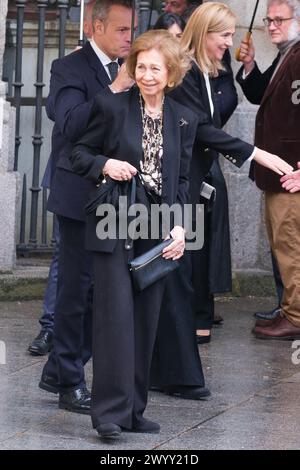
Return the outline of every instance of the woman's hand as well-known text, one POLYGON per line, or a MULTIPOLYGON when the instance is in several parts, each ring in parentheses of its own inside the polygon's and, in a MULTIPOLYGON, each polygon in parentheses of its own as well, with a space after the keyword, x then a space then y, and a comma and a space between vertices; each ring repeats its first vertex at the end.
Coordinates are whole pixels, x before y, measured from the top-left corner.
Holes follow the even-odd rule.
POLYGON ((185 247, 185 230, 180 226, 175 226, 170 233, 171 237, 173 238, 173 242, 167 247, 163 250, 163 257, 166 259, 171 259, 176 260, 182 257, 185 247))
POLYGON ((287 191, 291 193, 294 193, 300 191, 300 162, 297 163, 298 170, 297 170, 290 174, 283 176, 280 180, 282 184, 282 187, 287 191))
POLYGON ((292 173, 293 169, 293 167, 289 164, 276 155, 272 154, 260 149, 257 149, 254 159, 256 162, 269 169, 280 175, 288 174, 292 173))
POLYGON ((120 181, 131 180, 132 176, 136 175, 137 171, 137 169, 129 163, 125 161, 122 161, 114 159, 109 159, 105 164, 102 172, 104 176, 108 176, 113 179, 116 180, 120 181))

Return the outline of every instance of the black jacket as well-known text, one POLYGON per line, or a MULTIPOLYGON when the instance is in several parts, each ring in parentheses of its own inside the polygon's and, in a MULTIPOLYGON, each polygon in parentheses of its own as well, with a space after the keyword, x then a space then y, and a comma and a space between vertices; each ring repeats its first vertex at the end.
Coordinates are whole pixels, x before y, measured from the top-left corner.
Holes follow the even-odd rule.
POLYGON ((227 134, 221 129, 222 121, 219 112, 219 106, 212 92, 212 96, 214 103, 214 117, 211 116, 208 96, 204 77, 197 65, 193 63, 192 67, 184 79, 183 83, 172 92, 172 97, 190 108, 198 115, 199 121, 196 138, 194 145, 190 172, 191 202, 195 203, 204 202, 199 196, 200 185, 204 180, 215 186, 217 190, 217 200, 208 221, 210 225, 209 232, 209 266, 200 266, 196 269, 203 271, 209 280, 209 292, 225 292, 231 290, 231 267, 228 210, 228 204, 226 186, 222 173, 219 168, 218 157, 219 152, 235 165, 241 167, 253 152, 254 146, 227 134), (210 171, 216 175, 212 181, 210 171))
MULTIPOLYGON (((128 92, 113 94, 109 92, 105 94, 100 94, 95 98, 95 102, 90 123, 86 132, 76 144, 70 157, 73 169, 77 174, 83 176, 95 185, 101 181, 101 172, 108 158, 112 158, 127 161, 137 168, 142 157, 142 122, 138 89, 134 87, 128 92)), ((197 123, 197 117, 185 107, 166 96, 164 104, 163 119, 163 154, 162 175, 163 181, 161 202, 170 205, 176 202, 183 204, 187 202, 188 196, 188 173, 197 123)), ((88 228, 86 248, 92 250, 112 252, 116 244, 116 240, 99 240, 95 235, 96 216, 88 228)))
POLYGON ((91 182, 80 177, 74 173, 69 158, 74 144, 85 131, 89 121, 95 95, 102 90, 108 90, 110 80, 103 66, 88 42, 83 48, 53 62, 51 69, 50 91, 47 101, 46 109, 49 118, 55 122, 52 135, 51 167, 52 171, 50 193, 48 203, 48 210, 57 214, 80 221, 85 221, 84 207, 87 202, 89 194, 93 186, 91 182))
POLYGON ((220 115, 222 128, 225 125, 235 110, 238 104, 238 97, 236 88, 234 82, 233 72, 231 66, 231 57, 228 49, 225 53, 222 63, 224 67, 224 70, 220 70, 217 77, 212 78, 212 82, 214 94, 214 101, 215 99, 220 115))
POLYGON ((194 62, 191 69, 186 75, 181 85, 174 89, 171 93, 172 98, 192 110, 198 117, 199 121, 193 151, 190 175, 191 173, 191 194, 192 202, 199 202, 199 189, 201 184, 204 180, 211 166, 213 161, 217 156, 219 151, 227 159, 237 167, 241 167, 250 156, 254 150, 254 146, 247 143, 238 138, 229 135, 221 129, 221 122, 216 105, 214 119, 211 117, 208 97, 204 77, 197 65, 194 62))

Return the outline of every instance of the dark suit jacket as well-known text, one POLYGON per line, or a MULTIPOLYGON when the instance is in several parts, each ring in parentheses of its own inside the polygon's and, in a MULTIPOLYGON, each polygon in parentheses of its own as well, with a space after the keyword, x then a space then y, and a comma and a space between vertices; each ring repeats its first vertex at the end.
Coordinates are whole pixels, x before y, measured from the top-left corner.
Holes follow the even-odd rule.
POLYGON ((199 197, 200 185, 204 180, 217 187, 217 203, 210 216, 209 242, 208 247, 209 253, 208 266, 198 266, 195 270, 195 276, 208 277, 210 292, 224 292, 231 289, 231 270, 228 209, 226 185, 220 168, 214 181, 210 180, 209 172, 214 164, 218 168, 218 151, 239 168, 253 152, 254 146, 233 137, 221 130, 222 122, 220 116, 217 102, 212 92, 212 96, 214 103, 214 117, 211 116, 208 96, 204 77, 197 64, 193 63, 192 68, 185 77, 182 84, 172 92, 172 97, 188 107, 198 114, 199 122, 195 143, 194 143, 190 174, 191 198, 192 203, 206 202, 199 197))
POLYGON ((93 186, 91 182, 79 177, 73 170, 69 158, 73 145, 85 131, 89 120, 94 98, 97 93, 108 88, 109 78, 103 66, 88 42, 82 49, 53 62, 51 70, 50 92, 47 101, 46 109, 49 118, 55 121, 52 137, 52 144, 51 161, 52 173, 50 193, 48 203, 48 210, 57 214, 80 221, 85 221, 84 207, 88 201, 88 196, 93 186))
POLYGON ((209 102, 204 77, 197 65, 194 62, 191 69, 186 75, 181 85, 174 89, 171 93, 173 99, 186 106, 197 114, 199 121, 196 137, 193 149, 193 153, 190 172, 191 200, 195 203, 199 202, 199 192, 200 186, 208 172, 214 159, 217 158, 218 152, 222 154, 230 161, 240 168, 250 156, 254 150, 254 146, 240 140, 229 135, 220 129, 221 125, 221 121, 217 109, 217 104, 215 107, 215 112, 214 121, 210 114, 209 102))
MULTIPOLYGON (((142 158, 142 123, 138 89, 134 86, 130 91, 116 94, 110 92, 100 94, 96 96, 90 123, 86 132, 76 144, 70 157, 73 169, 78 174, 95 184, 99 183, 103 167, 108 159, 112 158, 127 161, 139 169, 139 163, 142 158)), ((166 96, 164 104, 163 119, 163 153, 162 176, 163 181, 161 202, 170 205, 177 202, 182 205, 188 201, 188 173, 197 124, 197 117, 189 110, 166 96)), ((86 248, 92 250, 112 252, 116 244, 116 240, 99 240, 95 235, 95 229, 96 217, 93 224, 89 224, 88 228, 86 248)))
MULTIPOLYGON (((230 240, 229 214, 228 207, 228 198, 226 184, 219 162, 219 157, 214 161, 205 181, 215 187, 217 192, 216 200, 209 215, 210 219, 209 248, 209 272, 208 276, 210 293, 216 293, 232 291, 231 259, 230 240)), ((219 75, 211 80, 214 90, 214 100, 220 115, 222 128, 226 123, 236 109, 238 102, 237 92, 235 87, 233 73, 231 67, 231 58, 228 49, 224 56, 223 65, 226 69, 219 71, 219 75)))
POLYGON ((221 120, 221 126, 223 127, 227 122, 233 113, 237 106, 238 102, 238 97, 236 89, 234 82, 233 72, 231 66, 231 57, 228 49, 225 53, 223 61, 224 70, 219 70, 219 75, 211 80, 213 86, 214 96, 214 100, 216 101, 220 116, 221 120))
POLYGON ((204 276, 208 278, 209 292, 228 292, 231 288, 231 267, 228 210, 228 206, 226 186, 218 161, 218 152, 224 153, 226 158, 236 165, 240 167, 253 151, 253 146, 230 136, 220 129, 222 125, 218 104, 213 93, 214 109, 214 116, 211 117, 208 97, 204 78, 197 65, 193 64, 192 68, 186 76, 182 84, 172 92, 174 98, 187 105, 198 114, 200 121, 197 131, 197 135, 193 150, 190 174, 191 202, 196 203, 205 203, 204 199, 200 199, 199 194, 201 182, 205 181, 215 186, 217 190, 217 200, 209 218, 210 222, 206 218, 206 222, 210 224, 209 231, 208 252, 209 250, 208 265, 198 266, 193 276, 204 276), (210 177, 214 174, 214 180, 210 177))
MULTIPOLYGON (((263 149, 280 156, 289 163, 296 169, 299 159, 300 139, 299 134, 300 112, 300 105, 291 98, 295 90, 292 86, 295 81, 299 80, 300 76, 300 41, 290 49, 270 84, 271 78, 277 64, 279 56, 277 57, 271 66, 262 74, 256 64, 253 71, 247 76, 245 80, 242 79, 242 69, 238 72, 237 79, 241 86, 246 96, 253 104, 261 104, 256 117, 255 138, 256 145, 263 149)), ((280 176, 254 162, 254 175, 257 186, 261 189, 273 192, 281 192, 285 191, 280 184, 280 176)))

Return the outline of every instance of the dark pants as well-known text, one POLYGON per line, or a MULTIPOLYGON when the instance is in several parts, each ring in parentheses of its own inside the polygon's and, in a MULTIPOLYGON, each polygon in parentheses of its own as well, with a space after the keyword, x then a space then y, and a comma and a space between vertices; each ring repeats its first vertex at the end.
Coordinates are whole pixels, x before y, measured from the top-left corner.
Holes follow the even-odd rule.
MULTIPOLYGON (((94 253, 95 284, 94 295, 93 348, 93 370, 92 407, 91 411, 93 427, 96 428, 99 424, 114 423, 129 429, 136 425, 141 419, 147 402, 150 366, 165 282, 161 280, 139 293, 133 290, 128 264, 128 253, 124 247, 124 240, 119 240, 113 253, 94 253)), ((134 244, 134 257, 145 252, 157 243, 150 240, 137 240, 134 244)))
POLYGON ((54 318, 54 347, 42 372, 57 380, 62 391, 71 391, 85 385, 84 372, 84 366, 91 356, 92 320, 92 279, 91 275, 92 265, 91 253, 84 250, 85 224, 75 220, 58 216, 60 235, 60 246, 58 268, 58 278, 57 297, 54 318))
POLYGON ((166 280, 166 285, 159 322, 151 369, 151 385, 161 388, 172 386, 204 386, 204 377, 200 358, 196 341, 195 328, 194 312, 192 308, 192 299, 193 289, 191 283, 191 255, 188 251, 180 261, 180 268, 169 274, 166 280))
POLYGON ((54 325, 54 315, 56 299, 57 291, 58 266, 59 248, 60 243, 59 226, 58 219, 54 215, 53 224, 54 224, 53 231, 54 242, 55 244, 48 277, 47 284, 44 296, 43 309, 43 313, 39 320, 40 325, 42 330, 48 330, 53 331, 54 325))
POLYGON ((210 238, 211 222, 210 213, 205 210, 204 229, 204 244, 201 250, 191 251, 192 265, 192 282, 194 290, 194 308, 196 324, 196 329, 211 329, 213 324, 214 312, 214 296, 210 291, 209 275, 210 253, 210 248, 209 243, 210 238))

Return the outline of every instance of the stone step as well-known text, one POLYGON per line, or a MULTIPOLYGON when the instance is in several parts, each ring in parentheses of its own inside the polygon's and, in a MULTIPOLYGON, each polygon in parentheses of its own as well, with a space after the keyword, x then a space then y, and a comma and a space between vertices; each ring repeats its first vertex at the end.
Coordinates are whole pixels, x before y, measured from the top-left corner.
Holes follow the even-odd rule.
MULTIPOLYGON (((0 301, 27 300, 42 299, 43 297, 49 270, 49 260, 33 260, 34 265, 28 265, 26 260, 19 261, 16 269, 8 273, 0 273, 0 301)), ((272 273, 260 270, 249 270, 245 271, 239 270, 233 271, 233 292, 226 295, 237 297, 246 296, 252 296, 269 297, 275 295, 274 283, 272 273)))

